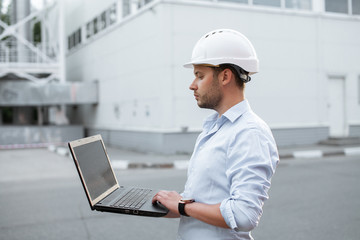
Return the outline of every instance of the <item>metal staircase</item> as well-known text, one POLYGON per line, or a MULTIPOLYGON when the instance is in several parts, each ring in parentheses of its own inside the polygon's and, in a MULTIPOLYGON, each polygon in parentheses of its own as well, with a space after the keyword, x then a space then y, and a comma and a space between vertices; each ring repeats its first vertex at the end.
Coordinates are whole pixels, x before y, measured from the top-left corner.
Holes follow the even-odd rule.
POLYGON ((64 0, 42 0, 43 5, 39 10, 33 7, 30 0, 20 0, 4 1, 0 0, 0 6, 5 2, 9 3, 8 12, 3 12, 0 21, 0 133, 0 148, 13 148, 21 144, 21 147, 32 146, 47 146, 55 142, 60 143, 71 139, 83 137, 83 126, 73 126, 67 115, 67 105, 75 106, 81 104, 96 104, 98 100, 98 82, 68 82, 65 77, 65 67, 66 39, 64 28, 64 0), (7 18, 3 18, 4 14, 7 14, 7 18))
POLYGON ((64 82, 64 52, 63 29, 61 20, 62 10, 60 1, 52 1, 49 5, 45 5, 42 9, 31 11, 30 0, 24 0, 22 1, 16 0, 11 1, 11 8, 9 12, 11 22, 10 24, 0 20, 0 78, 5 79, 9 75, 14 75, 20 78, 38 83, 39 82, 44 83, 52 81, 64 82), (33 31, 39 25, 41 29, 39 39, 34 40, 33 31))

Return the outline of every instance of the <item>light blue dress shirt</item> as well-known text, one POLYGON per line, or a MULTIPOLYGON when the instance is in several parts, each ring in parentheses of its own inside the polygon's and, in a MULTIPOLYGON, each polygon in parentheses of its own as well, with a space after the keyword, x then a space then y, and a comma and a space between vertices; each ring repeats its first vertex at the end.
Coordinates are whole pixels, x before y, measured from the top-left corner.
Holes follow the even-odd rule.
POLYGON ((189 163, 188 176, 184 191, 181 195, 185 198, 194 198, 198 203, 215 204, 221 203, 220 211, 230 229, 221 228, 207 224, 191 217, 181 216, 177 239, 187 240, 200 239, 210 240, 215 239, 252 239, 250 231, 257 225, 262 214, 262 209, 264 202, 268 197, 268 192, 271 182, 271 178, 279 161, 278 151, 270 129, 265 122, 258 117, 251 109, 246 99, 227 111, 219 118, 217 113, 208 117, 204 123, 202 132, 197 139, 193 154, 189 163))

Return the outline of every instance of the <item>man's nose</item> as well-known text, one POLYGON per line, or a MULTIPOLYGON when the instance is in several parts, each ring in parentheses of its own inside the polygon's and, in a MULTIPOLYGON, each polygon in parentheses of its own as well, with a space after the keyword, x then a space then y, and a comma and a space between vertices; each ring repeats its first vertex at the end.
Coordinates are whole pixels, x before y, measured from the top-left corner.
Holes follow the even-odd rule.
POLYGON ((195 83, 195 80, 190 84, 189 89, 192 90, 196 90, 197 87, 195 83))

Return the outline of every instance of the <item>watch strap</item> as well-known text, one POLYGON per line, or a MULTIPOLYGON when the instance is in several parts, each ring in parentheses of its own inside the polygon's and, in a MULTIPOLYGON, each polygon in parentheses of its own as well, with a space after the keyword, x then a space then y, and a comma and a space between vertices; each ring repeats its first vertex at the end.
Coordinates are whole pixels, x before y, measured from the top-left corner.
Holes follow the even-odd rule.
POLYGON ((186 214, 185 210, 185 206, 186 204, 182 202, 179 202, 178 206, 178 210, 180 214, 180 215, 188 217, 190 216, 186 214))
POLYGON ((195 202, 195 199, 181 199, 178 204, 178 210, 180 214, 181 215, 189 217, 188 213, 187 215, 185 211, 185 206, 186 204, 195 202))

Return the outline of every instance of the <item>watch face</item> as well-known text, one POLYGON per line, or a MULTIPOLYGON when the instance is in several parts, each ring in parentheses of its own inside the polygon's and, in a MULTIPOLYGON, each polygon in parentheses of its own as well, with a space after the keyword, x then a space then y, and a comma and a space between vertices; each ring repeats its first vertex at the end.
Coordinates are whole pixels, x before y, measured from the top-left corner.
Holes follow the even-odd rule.
POLYGON ((185 199, 181 199, 180 202, 187 203, 191 203, 196 201, 193 199, 189 199, 183 198, 185 199))

